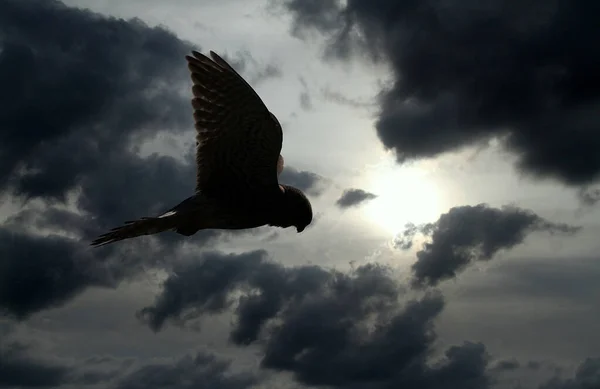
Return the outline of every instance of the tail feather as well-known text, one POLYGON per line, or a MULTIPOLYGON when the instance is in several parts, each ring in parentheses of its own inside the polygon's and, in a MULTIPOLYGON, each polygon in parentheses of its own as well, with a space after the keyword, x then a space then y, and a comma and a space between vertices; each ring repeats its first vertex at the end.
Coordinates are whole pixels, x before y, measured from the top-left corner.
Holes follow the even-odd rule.
POLYGON ((98 247, 118 241, 141 236, 154 234, 165 231, 177 229, 176 219, 173 217, 144 217, 137 220, 124 222, 123 226, 117 227, 112 229, 106 233, 101 235, 93 241, 91 242, 91 246, 98 247))

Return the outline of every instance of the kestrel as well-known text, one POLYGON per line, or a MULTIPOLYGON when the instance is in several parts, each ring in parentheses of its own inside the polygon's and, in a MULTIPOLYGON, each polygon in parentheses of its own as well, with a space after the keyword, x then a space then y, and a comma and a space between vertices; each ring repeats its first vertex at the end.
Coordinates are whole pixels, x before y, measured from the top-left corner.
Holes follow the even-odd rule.
POLYGON ((203 229, 247 229, 267 225, 285 228, 294 226, 299 234, 313 221, 312 205, 302 191, 294 187, 279 184, 278 178, 284 166, 284 158, 280 155, 283 139, 282 129, 277 119, 267 108, 253 88, 220 56, 211 51, 210 58, 196 51, 186 57, 193 84, 193 97, 192 102, 196 133, 196 157, 197 173, 195 194, 157 217, 144 217, 134 221, 129 221, 92 241, 91 246, 99 246, 125 239, 167 231, 174 231, 185 236, 190 236, 203 229))

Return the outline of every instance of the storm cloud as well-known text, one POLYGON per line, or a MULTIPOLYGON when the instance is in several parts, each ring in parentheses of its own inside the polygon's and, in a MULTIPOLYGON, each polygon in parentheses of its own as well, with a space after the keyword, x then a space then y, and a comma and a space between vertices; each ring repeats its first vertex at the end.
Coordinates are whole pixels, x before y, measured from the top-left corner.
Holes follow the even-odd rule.
POLYGON ((66 382, 69 369, 65 366, 60 365, 48 360, 44 360, 40 358, 35 358, 32 354, 29 346, 11 338, 12 327, 9 323, 0 322, 0 388, 54 387, 59 386, 66 382))
MULTIPOLYGON (((150 268, 170 268, 172 258, 177 255, 177 247, 170 240, 156 241, 142 240, 133 242, 125 246, 108 247, 102 250, 95 250, 89 247, 88 241, 55 233, 43 234, 31 230, 34 225, 9 222, 0 227, 0 313, 21 320, 27 319, 34 313, 63 305, 89 287, 117 288, 123 280, 131 280, 150 268)), ((66 223, 70 220, 81 223, 81 216, 66 212, 61 213, 45 212, 40 214, 38 220, 52 214, 56 219, 66 223)))
POLYGON ((322 194, 327 184, 327 180, 323 177, 315 173, 307 171, 299 170, 290 166, 285 166, 278 180, 283 184, 293 186, 313 196, 318 196, 322 194))
POLYGON ((523 242, 529 234, 537 231, 570 235, 578 231, 578 227, 547 221, 531 211, 512 206, 493 208, 483 204, 473 206, 462 206, 452 208, 435 222, 419 226, 408 225, 405 231, 399 235, 396 246, 405 250, 412 246, 412 239, 418 232, 430 238, 417 253, 417 260, 412 266, 414 277, 414 286, 435 285, 446 279, 453 278, 473 262, 491 260, 500 250, 507 250, 523 242))
MULTIPOLYGON (((0 3, 0 75, 3 87, 0 94, 0 194, 5 198, 12 196, 21 208, 7 219, 1 228, 0 293, 0 310, 22 319, 37 311, 62 304, 89 286, 117 286, 119 281, 155 264, 155 257, 147 256, 149 247, 140 246, 137 251, 126 253, 115 247, 91 253, 85 245, 94 236, 126 220, 162 211, 193 193, 195 170, 194 164, 165 155, 140 156, 137 151, 142 140, 150 139, 160 132, 176 134, 193 127, 186 93, 188 75, 181 61, 192 46, 163 28, 151 28, 139 20, 116 19, 69 7, 57 1, 8 1, 0 3)), ((157 253, 167 256, 166 246, 175 244, 182 239, 174 234, 162 234, 157 253)), ((198 242, 205 242, 218 234, 204 231, 193 238, 198 242)))
POLYGON ((535 177, 552 177, 570 185, 585 185, 596 180, 600 173, 600 119, 596 113, 600 108, 600 77, 595 69, 600 68, 600 30, 597 26, 598 4, 588 0, 514 2, 495 0, 483 3, 470 1, 350 0, 346 2, 331 1, 291 0, 284 4, 294 18, 293 33, 306 39, 312 36, 306 32, 317 31, 326 37, 327 57, 345 60, 355 57, 388 63, 392 72, 392 80, 380 95, 380 111, 376 123, 378 136, 386 148, 394 150, 399 162, 431 157, 496 138, 501 139, 505 148, 518 157, 517 165, 524 172, 535 177))
POLYGON ((369 200, 375 199, 378 196, 362 189, 351 188, 344 191, 340 197, 336 202, 336 205, 341 208, 348 208, 357 206, 369 200))
POLYGON ((317 386, 376 388, 396 387, 409 384, 427 388, 452 387, 487 388, 490 381, 486 374, 488 358, 484 345, 469 342, 449 347, 440 359, 431 360, 436 335, 433 322, 443 309, 445 302, 439 293, 429 293, 419 298, 405 296, 405 288, 395 280, 391 269, 377 265, 364 265, 349 273, 326 270, 318 266, 285 267, 273 262, 262 251, 238 255, 207 254, 198 262, 190 262, 163 282, 163 290, 153 305, 139 311, 150 315, 149 325, 155 329, 158 317, 161 324, 169 318, 174 324, 196 319, 202 314, 209 314, 227 308, 233 309, 234 319, 230 335, 232 342, 239 345, 257 344, 263 348, 261 367, 273 370, 291 372, 300 383, 317 386))
POLYGON ((229 370, 230 366, 230 361, 221 360, 210 354, 199 352, 194 355, 187 355, 181 358, 170 361, 164 361, 157 363, 148 363, 143 365, 121 378, 113 388, 118 389, 157 389, 166 387, 176 389, 189 389, 202 387, 220 389, 243 389, 252 387, 260 381, 255 376, 249 373, 233 373, 229 370))
POLYGON ((42 388, 51 387, 55 388, 66 387, 99 387, 116 389, 159 388, 187 389, 202 386, 218 389, 243 389, 251 387, 260 381, 256 375, 246 372, 232 372, 230 368, 231 362, 214 356, 205 352, 194 352, 177 358, 137 360, 133 358, 117 358, 109 356, 92 356, 80 361, 69 361, 55 356, 50 357, 44 349, 37 344, 23 342, 11 333, 11 325, 5 325, 0 332, 0 388, 42 388))
POLYGON ((226 255, 216 252, 204 254, 201 261, 190 260, 175 266, 170 276, 163 285, 163 292, 157 297, 153 306, 144 308, 138 312, 138 317, 147 323, 155 331, 159 331, 167 319, 175 320, 180 322, 192 320, 204 313, 215 313, 222 312, 231 306, 232 302, 229 296, 241 283, 249 278, 249 273, 256 270, 267 254, 263 250, 236 255, 226 255))
POLYGON ((195 169, 193 165, 168 156, 154 155, 144 159, 137 152, 141 140, 153 138, 159 132, 179 133, 192 127, 189 100, 184 93, 188 82, 185 66, 181 65, 182 58, 193 47, 165 29, 149 27, 139 20, 116 19, 69 7, 57 1, 32 1, 24 2, 8 0, 0 4, 0 73, 5 86, 0 93, 1 155, 0 189, 24 200, 40 199, 49 206, 67 202, 69 195, 73 195, 77 210, 88 215, 86 221, 93 224, 98 232, 129 219, 141 216, 146 212, 157 212, 181 200, 193 191, 195 169))
POLYGON ((541 385, 539 389, 588 389, 600 387, 600 358, 588 358, 578 366, 573 377, 571 378, 556 377, 541 385))
MULTIPOLYGON (((129 149, 135 142, 164 130, 175 132, 192 127, 188 100, 181 92, 186 83, 186 70, 180 60, 193 47, 163 28, 150 28, 140 21, 110 18, 67 6, 57 1, 35 0, 25 2, 9 0, 0 4, 0 73, 3 86, 0 96, 2 107, 0 111, 2 159, 1 189, 13 188, 18 195, 62 199, 71 190, 82 183, 82 178, 113 167, 111 161, 129 153, 129 149)), ((128 161, 121 160, 116 163, 126 171, 128 161)), ((118 176, 120 168, 111 172, 118 176)))

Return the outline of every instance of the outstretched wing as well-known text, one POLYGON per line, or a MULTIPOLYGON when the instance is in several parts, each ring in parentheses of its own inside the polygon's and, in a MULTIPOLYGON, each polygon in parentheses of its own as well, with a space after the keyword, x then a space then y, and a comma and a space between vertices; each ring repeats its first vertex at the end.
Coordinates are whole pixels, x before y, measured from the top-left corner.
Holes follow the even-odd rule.
POLYGON ((248 83, 224 60, 211 50, 210 58, 196 51, 192 51, 193 56, 186 56, 193 83, 193 97, 192 102, 197 138, 196 160, 197 164, 197 180, 196 191, 209 195, 228 195, 233 187, 247 191, 260 192, 277 188, 277 163, 282 146, 283 136, 280 124, 248 83))

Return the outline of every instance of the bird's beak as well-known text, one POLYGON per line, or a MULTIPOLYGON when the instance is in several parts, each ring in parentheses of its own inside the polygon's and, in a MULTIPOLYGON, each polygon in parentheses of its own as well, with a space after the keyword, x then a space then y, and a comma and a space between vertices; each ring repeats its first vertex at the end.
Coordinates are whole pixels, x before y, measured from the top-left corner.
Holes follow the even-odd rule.
POLYGON ((306 227, 296 227, 297 231, 297 233, 301 233, 305 228, 306 227))

